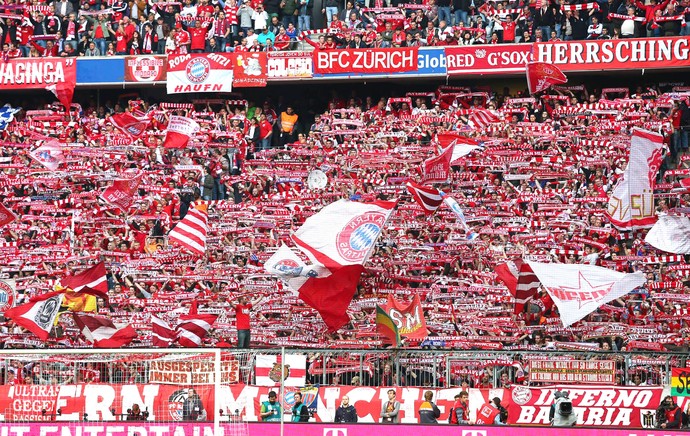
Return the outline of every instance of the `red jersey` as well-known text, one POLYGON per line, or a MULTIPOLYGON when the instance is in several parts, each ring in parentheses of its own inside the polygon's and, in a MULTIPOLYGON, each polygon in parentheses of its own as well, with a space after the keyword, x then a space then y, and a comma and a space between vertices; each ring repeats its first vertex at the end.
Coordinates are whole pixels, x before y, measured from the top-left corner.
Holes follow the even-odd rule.
POLYGON ((251 304, 247 304, 243 305, 239 304, 235 306, 236 314, 236 324, 237 330, 250 330, 250 310, 253 306, 251 304))
POLYGON ((208 28, 203 26, 198 28, 193 28, 190 30, 191 38, 191 50, 204 50, 205 46, 205 40, 208 28))

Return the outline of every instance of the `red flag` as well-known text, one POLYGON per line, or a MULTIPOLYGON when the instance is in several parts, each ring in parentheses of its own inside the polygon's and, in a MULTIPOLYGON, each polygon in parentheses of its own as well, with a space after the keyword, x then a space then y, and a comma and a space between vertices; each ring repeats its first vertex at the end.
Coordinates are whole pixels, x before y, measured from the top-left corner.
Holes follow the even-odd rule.
POLYGON ((442 203, 443 199, 439 190, 431 187, 426 187, 418 184, 410 180, 406 185, 408 191, 416 202, 421 206, 426 215, 432 215, 442 203))
POLYGON ((436 182, 446 182, 450 173, 450 164, 454 147, 450 146, 442 150, 441 154, 435 157, 425 160, 423 164, 423 171, 424 175, 423 179, 423 183, 436 182))
POLYGON ((10 223, 11 223, 17 219, 16 215, 10 210, 0 203, 0 227, 4 226, 10 223))
POLYGON ((60 283, 62 287, 71 289, 75 293, 81 292, 98 296, 108 300, 108 287, 106 275, 107 275, 105 264, 101 262, 73 276, 61 278, 60 283))
POLYGON ((50 170, 54 171, 59 167, 60 163, 64 162, 65 158, 64 154, 62 152, 62 146, 57 140, 50 140, 29 153, 30 156, 50 170))
POLYGON ((151 317, 152 327, 152 344, 154 347, 167 348, 177 339, 177 332, 166 322, 152 315, 151 317))
POLYGON ((129 344, 137 337, 136 330, 130 325, 124 324, 120 326, 115 325, 110 319, 85 315, 73 314, 75 322, 87 339, 92 342, 95 348, 119 348, 129 344))
POLYGON ((208 217, 206 205, 200 205, 189 210, 187 214, 169 233, 169 243, 177 245, 201 256, 205 255, 206 247, 207 225, 208 217))
POLYGON ((523 262, 520 258, 516 260, 504 263, 496 266, 495 271, 497 274, 497 278, 505 284, 515 299, 515 306, 514 313, 520 313, 524 310, 524 306, 536 293, 540 284, 539 280, 528 264, 523 262))
POLYGON ((360 265, 352 265, 336 269, 331 269, 331 275, 323 278, 309 278, 299 289, 299 297, 311 307, 317 310, 328 327, 330 331, 336 331, 350 321, 347 311, 349 305, 356 292, 361 273, 366 270, 360 265))
POLYGON ((491 123, 499 122, 499 118, 493 113, 489 110, 485 109, 473 109, 468 118, 468 119, 477 129, 481 129, 486 127, 491 123))
POLYGON ((18 325, 28 330, 36 335, 41 341, 46 341, 54 324, 64 297, 63 292, 50 292, 34 298, 28 303, 6 310, 4 316, 11 319, 18 325))
POLYGON ((383 308, 397 325, 400 336, 413 339, 423 339, 427 337, 428 333, 419 295, 416 294, 411 302, 407 304, 397 302, 389 293, 387 305, 383 308))
POLYGON ((124 112, 112 115, 109 119, 113 125, 124 133, 137 140, 143 134, 150 122, 150 120, 141 120, 137 118, 129 113, 124 112))
POLYGON ((184 148, 189 141, 200 128, 199 124, 195 121, 189 118, 174 115, 170 117, 163 146, 167 148, 184 148))
POLYGON ((101 195, 102 199, 126 212, 134 201, 134 195, 136 192, 141 181, 141 175, 131 179, 115 180, 112 185, 105 189, 101 195))
POLYGON ((557 66, 543 62, 528 62, 526 65, 526 71, 529 93, 534 94, 548 89, 552 86, 567 83, 567 78, 557 66))
POLYGON ((46 86, 46 89, 54 94, 60 103, 64 106, 67 111, 69 111, 72 103, 75 85, 66 83, 57 83, 46 86))
POLYGON ((180 322, 176 328, 178 341, 181 346, 186 347, 197 347, 201 346, 202 339, 208 332, 219 315, 205 314, 189 314, 178 317, 180 322))

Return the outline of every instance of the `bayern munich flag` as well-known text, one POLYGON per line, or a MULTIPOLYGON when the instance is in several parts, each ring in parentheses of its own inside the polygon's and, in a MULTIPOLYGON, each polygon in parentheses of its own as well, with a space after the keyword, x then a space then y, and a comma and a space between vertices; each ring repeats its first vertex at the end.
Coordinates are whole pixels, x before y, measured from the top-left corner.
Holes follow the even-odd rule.
POLYGON ((186 147, 189 141, 200 129, 199 124, 194 120, 182 116, 172 115, 170 117, 163 145, 166 148, 182 148, 186 147))
POLYGON ((526 71, 529 93, 534 94, 548 89, 552 86, 567 83, 567 78, 559 68, 551 64, 543 62, 528 62, 526 65, 526 71))
POLYGON ((365 263, 373 250, 377 240, 396 203, 394 202, 379 201, 372 203, 357 202, 346 200, 340 200, 325 207, 318 213, 308 218, 292 237, 293 241, 315 262, 330 268, 336 268, 351 265, 361 265, 365 263))

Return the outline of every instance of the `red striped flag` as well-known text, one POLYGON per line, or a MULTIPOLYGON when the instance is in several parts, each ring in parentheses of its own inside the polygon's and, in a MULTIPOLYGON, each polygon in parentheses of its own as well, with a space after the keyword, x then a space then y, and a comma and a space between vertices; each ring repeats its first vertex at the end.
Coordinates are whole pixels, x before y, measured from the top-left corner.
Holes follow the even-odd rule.
POLYGON ((473 123, 476 128, 481 129, 486 127, 490 124, 500 121, 498 117, 490 111, 486 109, 474 109, 470 115, 469 114, 468 120, 473 123))
POLYGON ((166 322, 152 315, 151 317, 152 329, 152 344, 154 347, 167 348, 177 339, 177 332, 166 322))
POLYGON ((89 340, 92 341, 95 348, 120 348, 132 342, 137 336, 136 330, 130 325, 125 324, 117 325, 107 318, 74 314, 74 318, 76 323, 81 330, 83 335, 89 340))
POLYGON ((205 254, 206 249, 207 223, 208 219, 207 206, 202 204, 190 209, 186 216, 169 232, 169 243, 177 245, 201 256, 205 254))
POLYGON ((61 278, 60 285, 64 288, 70 289, 76 293, 81 292, 94 295, 108 300, 108 288, 105 264, 101 262, 73 276, 61 278))
POLYGON ((189 314, 178 317, 180 322, 177 327, 177 335, 179 344, 184 347, 197 347, 201 346, 202 338, 208 333, 218 316, 210 314, 189 314))
POLYGON ((515 299, 515 313, 521 313, 524 309, 525 304, 536 294, 540 284, 541 283, 528 264, 519 259, 518 260, 507 262, 496 266, 495 270, 497 274, 498 279, 506 285, 512 295, 515 299))
POLYGON ((408 191, 416 202, 421 206, 426 215, 432 215, 442 203, 443 199, 439 190, 432 187, 426 187, 409 180, 406 185, 408 191))
POLYGON ((64 296, 63 292, 51 292, 32 298, 29 303, 14 307, 5 311, 4 316, 13 320, 15 324, 28 330, 36 335, 40 340, 45 341, 48 339, 63 300, 64 296))

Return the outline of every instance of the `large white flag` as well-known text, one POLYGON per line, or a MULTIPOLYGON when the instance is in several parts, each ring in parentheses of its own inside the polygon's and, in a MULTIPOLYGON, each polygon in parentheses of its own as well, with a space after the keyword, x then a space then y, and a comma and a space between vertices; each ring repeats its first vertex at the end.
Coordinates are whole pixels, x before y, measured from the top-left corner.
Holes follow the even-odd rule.
POLYGON ((672 253, 681 254, 690 254, 690 219, 684 216, 662 215, 657 222, 649 231, 645 239, 645 241, 657 249, 672 253))
POLYGON ((615 187, 609 199, 607 214, 614 225, 621 229, 647 228, 652 226, 656 220, 653 195, 654 181, 661 163, 663 142, 663 136, 655 133, 639 129, 635 129, 632 137, 628 164, 624 172, 623 177, 615 187))
POLYGON ((597 309, 602 305, 627 294, 645 283, 646 279, 642 272, 628 274, 592 265, 540 263, 529 261, 529 265, 558 308, 563 323, 566 327, 580 320, 597 309))
POLYGON ((380 201, 372 203, 357 202, 346 200, 340 200, 325 207, 318 213, 308 218, 292 237, 293 241, 315 262, 330 268, 336 268, 348 265, 363 265, 371 253, 386 221, 392 212, 396 203, 380 201))

